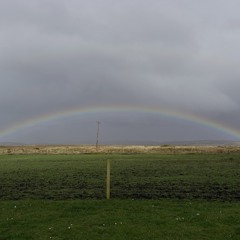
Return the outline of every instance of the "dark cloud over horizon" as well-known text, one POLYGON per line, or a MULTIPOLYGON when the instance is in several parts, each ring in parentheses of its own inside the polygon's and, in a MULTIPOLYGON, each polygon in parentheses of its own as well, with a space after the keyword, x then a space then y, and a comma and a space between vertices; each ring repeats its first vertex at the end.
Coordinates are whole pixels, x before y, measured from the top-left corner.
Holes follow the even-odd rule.
MULTIPOLYGON (((239 121, 240 99, 238 92, 240 88, 240 70, 239 66, 240 18, 238 11, 240 2, 236 0, 225 1, 155 0, 146 1, 140 0, 123 1, 99 0, 88 1, 66 0, 2 0, 0 11, 0 75, 1 79, 0 96, 0 108, 1 112, 0 131, 14 124, 39 115, 76 107, 85 107, 99 105, 135 105, 154 106, 187 112, 240 129, 239 121)), ((94 128, 99 117, 105 127, 105 140, 153 140, 199 139, 225 138, 223 134, 212 131, 208 132, 204 126, 188 125, 188 130, 181 132, 182 123, 168 119, 171 127, 166 126, 153 116, 146 116, 148 125, 143 125, 144 117, 124 116, 119 121, 119 116, 105 116, 100 114, 88 116, 71 123, 71 119, 63 120, 59 126, 55 125, 53 132, 41 129, 41 135, 37 126, 20 134, 12 135, 6 139, 20 141, 19 137, 28 142, 63 142, 75 142, 94 141, 94 128), (130 119, 134 117, 134 128, 130 119), (80 136, 74 133, 78 129, 80 136)))

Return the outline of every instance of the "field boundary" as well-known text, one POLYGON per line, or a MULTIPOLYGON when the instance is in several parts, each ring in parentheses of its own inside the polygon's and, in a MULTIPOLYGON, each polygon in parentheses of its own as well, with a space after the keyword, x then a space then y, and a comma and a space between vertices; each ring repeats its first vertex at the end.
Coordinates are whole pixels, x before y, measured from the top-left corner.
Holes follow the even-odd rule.
POLYGON ((95 145, 25 145, 23 146, 0 146, 0 155, 15 154, 19 155, 20 154, 89 154, 93 153, 114 154, 172 154, 191 154, 198 153, 205 154, 234 153, 240 153, 240 146, 183 146, 167 145, 151 146, 129 145, 99 145, 97 149, 95 145))

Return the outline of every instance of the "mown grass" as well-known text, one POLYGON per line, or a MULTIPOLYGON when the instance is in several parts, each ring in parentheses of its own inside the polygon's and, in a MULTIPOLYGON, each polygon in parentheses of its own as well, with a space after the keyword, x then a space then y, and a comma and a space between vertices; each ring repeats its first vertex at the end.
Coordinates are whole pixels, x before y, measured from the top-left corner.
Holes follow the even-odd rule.
POLYGON ((30 200, 22 200, 18 201, 1 201, 0 237, 1 240, 17 240, 64 239, 69 240, 73 239, 96 240, 106 239, 123 240, 145 239, 152 240, 162 239, 163 240, 186 240, 191 239, 202 240, 206 239, 213 240, 226 240, 231 239, 235 240, 240 239, 240 224, 239 211, 240 203, 217 202, 177 200, 82 200, 61 201, 30 200))

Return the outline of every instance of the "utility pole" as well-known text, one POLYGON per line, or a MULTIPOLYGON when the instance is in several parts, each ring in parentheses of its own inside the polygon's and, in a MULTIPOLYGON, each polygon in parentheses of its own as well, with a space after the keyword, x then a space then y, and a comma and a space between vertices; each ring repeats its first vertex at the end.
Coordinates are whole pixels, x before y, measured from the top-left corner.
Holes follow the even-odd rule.
POLYGON ((97 123, 97 130, 96 143, 96 151, 98 151, 98 147, 99 135, 100 122, 98 120, 97 123))

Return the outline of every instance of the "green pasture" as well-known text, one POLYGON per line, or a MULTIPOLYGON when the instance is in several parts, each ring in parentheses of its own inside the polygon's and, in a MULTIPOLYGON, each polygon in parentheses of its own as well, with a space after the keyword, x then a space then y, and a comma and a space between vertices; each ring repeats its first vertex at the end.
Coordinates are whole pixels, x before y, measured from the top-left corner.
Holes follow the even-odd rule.
POLYGON ((209 239, 214 240, 240 239, 240 154, 221 154, 147 155, 124 155, 85 154, 81 155, 0 155, 0 240, 57 239, 76 240, 80 239, 91 240, 111 239, 118 240, 128 239, 171 240, 209 239), (105 201, 106 171, 106 159, 111 159, 111 199, 105 201))
POLYGON ((240 240, 240 220, 239 215, 240 203, 218 202, 193 200, 195 201, 181 200, 128 200, 74 200, 62 201, 40 200, 0 201, 0 240, 43 240, 47 239, 76 240, 101 240, 105 239, 124 240, 207 240, 240 240))
POLYGON ((209 155, 205 154, 173 155, 101 155, 90 155, 4 155, 0 156, 0 199, 5 200, 32 199, 50 199, 54 200, 81 199, 105 199, 105 193, 106 159, 111 159, 111 197, 121 199, 160 199, 164 198, 179 199, 204 199, 240 201, 240 154, 215 154, 209 155))

